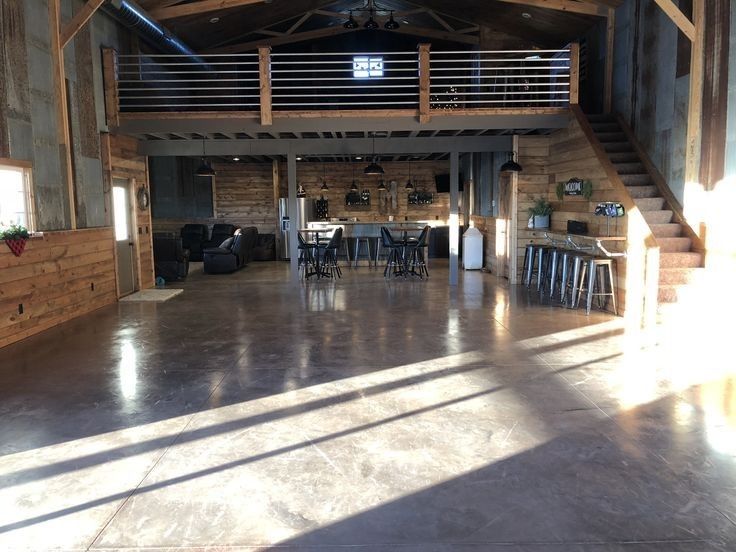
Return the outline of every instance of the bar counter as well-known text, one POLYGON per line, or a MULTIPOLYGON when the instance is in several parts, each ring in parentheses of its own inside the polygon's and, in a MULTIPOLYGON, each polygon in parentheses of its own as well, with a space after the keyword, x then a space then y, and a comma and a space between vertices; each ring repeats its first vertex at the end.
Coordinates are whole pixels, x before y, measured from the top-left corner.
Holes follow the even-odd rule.
POLYGON ((432 227, 446 226, 448 222, 441 220, 390 221, 385 220, 383 221, 315 221, 307 223, 309 228, 330 228, 343 227, 343 237, 356 238, 361 237, 376 238, 380 237, 380 228, 384 226, 393 229, 419 230, 428 225, 432 227))

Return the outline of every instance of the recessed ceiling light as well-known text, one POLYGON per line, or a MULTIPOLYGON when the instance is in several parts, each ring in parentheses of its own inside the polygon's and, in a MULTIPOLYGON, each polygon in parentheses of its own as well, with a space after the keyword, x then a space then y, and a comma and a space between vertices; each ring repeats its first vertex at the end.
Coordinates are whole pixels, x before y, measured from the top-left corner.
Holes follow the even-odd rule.
POLYGON ((526 19, 531 19, 532 17, 532 15, 530 13, 526 12, 522 12, 521 16, 526 19))
POLYGON ((209 22, 213 24, 219 22, 220 20, 220 18, 218 17, 213 17, 209 19, 209 22))
POLYGON ((233 157, 232 161, 233 160, 235 162, 240 161, 240 158, 238 157, 233 157))

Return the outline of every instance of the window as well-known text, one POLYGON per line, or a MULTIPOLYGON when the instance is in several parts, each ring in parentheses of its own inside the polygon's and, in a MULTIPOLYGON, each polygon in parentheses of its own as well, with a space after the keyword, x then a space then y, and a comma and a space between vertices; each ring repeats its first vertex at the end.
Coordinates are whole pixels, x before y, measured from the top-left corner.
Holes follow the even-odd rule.
POLYGON ((33 203, 31 191, 30 168, 20 164, 16 165, 5 162, 0 162, 0 223, 5 225, 16 224, 24 226, 30 230, 34 231, 33 203))
POLYGON ((353 72, 354 78, 382 78, 384 75, 384 70, 383 57, 363 56, 355 56, 353 60, 353 72))

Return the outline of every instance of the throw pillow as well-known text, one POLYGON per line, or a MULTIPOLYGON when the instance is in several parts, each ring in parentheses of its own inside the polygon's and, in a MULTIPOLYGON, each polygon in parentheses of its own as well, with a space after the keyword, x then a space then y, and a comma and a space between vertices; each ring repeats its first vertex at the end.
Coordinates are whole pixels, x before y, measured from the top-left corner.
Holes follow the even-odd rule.
POLYGON ((234 237, 229 237, 221 243, 219 247, 225 249, 230 249, 233 243, 234 239, 234 237))

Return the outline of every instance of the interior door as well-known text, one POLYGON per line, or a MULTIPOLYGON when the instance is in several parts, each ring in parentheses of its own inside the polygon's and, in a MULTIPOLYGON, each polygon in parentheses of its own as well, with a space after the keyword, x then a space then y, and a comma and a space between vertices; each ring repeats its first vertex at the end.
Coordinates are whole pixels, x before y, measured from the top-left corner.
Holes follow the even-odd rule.
POLYGON ((121 296, 127 295, 134 292, 136 287, 134 267, 134 238, 131 196, 127 180, 113 179, 113 209, 115 236, 117 253, 117 273, 119 292, 121 296))

